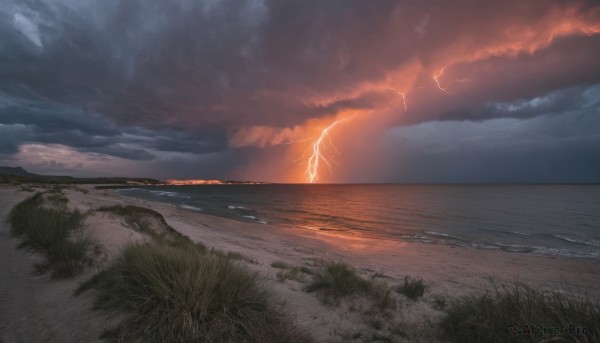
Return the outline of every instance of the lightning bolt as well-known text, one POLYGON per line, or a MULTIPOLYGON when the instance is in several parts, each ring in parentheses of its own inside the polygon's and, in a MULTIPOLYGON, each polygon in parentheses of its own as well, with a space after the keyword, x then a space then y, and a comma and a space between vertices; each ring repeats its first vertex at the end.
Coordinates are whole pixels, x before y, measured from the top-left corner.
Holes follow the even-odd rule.
POLYGON ((440 78, 443 74, 444 70, 445 67, 442 67, 438 75, 434 71, 433 78, 434 80, 437 85, 438 89, 448 94, 452 94, 451 93, 441 86, 439 80, 439 76, 440 78))
POLYGON ((396 89, 392 87, 389 87, 389 89, 395 92, 401 96, 403 100, 403 104, 405 109, 405 112, 407 112, 407 107, 406 98, 404 92, 401 92, 396 89))
POLYGON ((333 144, 329 135, 329 132, 337 125, 354 117, 354 114, 353 116, 341 119, 335 121, 323 130, 317 140, 312 145, 312 153, 307 162, 307 170, 306 168, 307 181, 310 183, 318 182, 319 178, 319 168, 320 162, 325 163, 331 171, 331 162, 338 164, 332 158, 325 155, 324 151, 326 142, 328 142, 333 149, 337 150, 333 144))

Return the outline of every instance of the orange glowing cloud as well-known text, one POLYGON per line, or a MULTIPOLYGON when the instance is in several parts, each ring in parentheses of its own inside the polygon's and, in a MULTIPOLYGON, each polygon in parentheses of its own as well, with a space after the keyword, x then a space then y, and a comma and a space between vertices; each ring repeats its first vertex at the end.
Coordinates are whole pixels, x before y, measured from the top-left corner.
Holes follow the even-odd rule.
MULTIPOLYGON (((430 103, 436 95, 427 90, 435 90, 450 99, 467 91, 472 79, 480 85, 487 81, 478 79, 480 75, 460 75, 452 72, 456 65, 473 63, 499 57, 510 59, 522 54, 532 54, 550 47, 559 37, 576 36, 588 36, 600 33, 599 8, 584 15, 581 7, 576 5, 568 7, 555 6, 530 21, 501 16, 488 23, 482 33, 467 21, 456 25, 456 37, 440 39, 438 46, 424 52, 416 52, 417 57, 407 59, 383 73, 375 73, 373 77, 354 82, 344 83, 334 88, 315 93, 304 93, 304 104, 322 113, 319 118, 310 119, 301 124, 286 128, 263 126, 241 128, 230 136, 229 143, 232 147, 254 146, 265 147, 292 143, 281 162, 299 164, 298 168, 285 167, 288 171, 286 180, 296 182, 319 182, 325 176, 335 174, 337 168, 345 168, 336 161, 340 157, 336 147, 352 138, 344 137, 344 132, 359 125, 366 131, 378 126, 384 128, 399 117, 405 115, 415 122, 418 112, 410 113, 410 103, 430 103), (350 121, 353 111, 361 111, 368 120, 350 121)), ((436 30, 438 16, 434 13, 418 23, 416 31, 419 39, 435 39, 446 32, 436 30)), ((342 54, 344 57, 340 69, 352 64, 352 55, 342 54)), ((382 36, 395 30, 395 23, 389 22, 382 36)), ((406 14, 398 11, 398 23, 406 14)), ((476 24, 482 24, 480 19, 476 24)))
POLYGON ((489 29, 485 36, 480 38, 476 27, 471 27, 466 23, 463 30, 472 30, 472 34, 465 32, 456 39, 447 42, 434 52, 435 64, 439 66, 437 71, 444 66, 465 62, 472 62, 496 56, 515 56, 521 53, 527 53, 531 54, 550 45, 555 40, 561 37, 577 35, 592 35, 600 33, 600 23, 597 18, 600 14, 600 10, 596 9, 586 14, 582 14, 581 6, 575 5, 566 8, 556 6, 550 9, 536 21, 530 22, 524 21, 520 22, 511 20, 511 18, 501 19, 494 18, 497 26, 493 31, 489 29))
POLYGON ((234 148, 247 147, 258 147, 263 148, 269 146, 284 144, 288 144, 305 141, 310 139, 306 137, 306 129, 301 126, 297 125, 291 128, 279 128, 267 126, 261 126, 243 127, 230 134, 229 141, 229 145, 234 148))

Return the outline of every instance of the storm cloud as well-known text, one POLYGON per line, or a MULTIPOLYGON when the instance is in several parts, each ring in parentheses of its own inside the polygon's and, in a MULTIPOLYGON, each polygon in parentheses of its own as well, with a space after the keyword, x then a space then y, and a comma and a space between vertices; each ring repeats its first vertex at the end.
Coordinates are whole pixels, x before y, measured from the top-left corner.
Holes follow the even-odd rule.
POLYGON ((598 156, 598 141, 589 129, 599 131, 600 63, 600 7, 596 1, 481 1, 477 0, 431 1, 261 1, 24 0, 0 0, 0 159, 7 164, 24 164, 39 170, 53 170, 79 174, 98 172, 163 177, 186 177, 251 178, 268 181, 303 182, 303 158, 310 150, 311 139, 335 119, 353 117, 333 134, 337 167, 322 180, 335 181, 461 182, 534 181, 541 166, 554 163, 570 166, 543 177, 550 182, 600 182, 600 164, 586 162, 598 156), (459 143, 465 138, 507 122, 520 123, 519 140, 507 133, 502 138, 485 137, 476 144, 486 148, 477 153, 459 143), (516 165, 525 164, 500 177, 486 167, 506 158, 516 165), (99 158, 124 168, 101 168, 95 164, 99 158), (568 131, 568 137, 539 135, 543 131, 568 131), (461 146, 450 150, 439 150, 441 136, 445 146, 461 146), (520 143, 509 150, 503 140, 520 143), (473 167, 456 170, 456 163, 473 167), (41 150, 46 157, 35 161, 41 150), (418 134, 432 129, 428 136, 418 134), (66 154, 51 154, 58 149, 66 154))

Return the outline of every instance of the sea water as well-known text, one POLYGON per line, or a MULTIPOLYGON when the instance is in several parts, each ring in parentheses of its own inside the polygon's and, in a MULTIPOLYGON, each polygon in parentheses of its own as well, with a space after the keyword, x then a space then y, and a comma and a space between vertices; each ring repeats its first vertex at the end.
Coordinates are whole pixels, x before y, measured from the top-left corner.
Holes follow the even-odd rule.
POLYGON ((215 185, 146 187, 118 190, 123 195, 167 203, 182 209, 240 220, 282 226, 291 226, 308 230, 334 231, 338 234, 389 240, 409 241, 544 255, 557 255, 582 258, 600 259, 600 186, 596 185, 401 185, 387 184, 365 185, 305 185, 263 184, 259 185, 215 185))

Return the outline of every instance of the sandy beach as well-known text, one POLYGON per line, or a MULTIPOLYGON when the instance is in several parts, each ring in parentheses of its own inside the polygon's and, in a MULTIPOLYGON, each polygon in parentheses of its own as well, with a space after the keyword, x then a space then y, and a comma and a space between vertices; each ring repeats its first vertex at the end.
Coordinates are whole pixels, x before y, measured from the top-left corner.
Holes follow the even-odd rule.
POLYGON ((98 342, 100 333, 112 323, 106 315, 92 310, 92 299, 88 296, 73 297, 74 290, 112 260, 127 243, 148 240, 146 236, 129 228, 118 218, 91 211, 100 207, 114 204, 142 206, 158 211, 173 228, 196 242, 201 242, 210 248, 240 253, 245 257, 240 263, 259 273, 264 283, 274 291, 303 328, 320 342, 350 341, 356 331, 371 330, 369 319, 378 315, 361 308, 360 301, 334 306, 322 304, 315 295, 304 291, 305 283, 294 280, 278 281, 276 275, 279 270, 270 265, 278 260, 289 265, 319 267, 330 261, 342 261, 353 267, 366 279, 376 273, 385 275, 385 281, 391 284, 399 283, 406 275, 423 278, 427 288, 424 297, 418 301, 402 299, 395 315, 410 326, 406 340, 436 341, 431 328, 441 313, 432 305, 438 295, 456 296, 464 293, 489 289, 496 283, 522 281, 543 289, 565 288, 587 293, 594 298, 600 298, 600 263, 594 260, 559 257, 548 257, 498 251, 492 251, 386 240, 346 237, 326 232, 310 231, 298 228, 282 228, 264 224, 247 223, 186 210, 163 204, 124 197, 111 190, 97 190, 90 186, 67 187, 62 191, 69 198, 68 207, 88 213, 84 229, 103 248, 95 264, 75 278, 63 280, 50 279, 47 275, 33 275, 32 265, 37 257, 33 254, 17 249, 18 240, 11 237, 5 219, 12 206, 33 194, 12 186, 0 187, 0 271, 0 342, 98 342))

